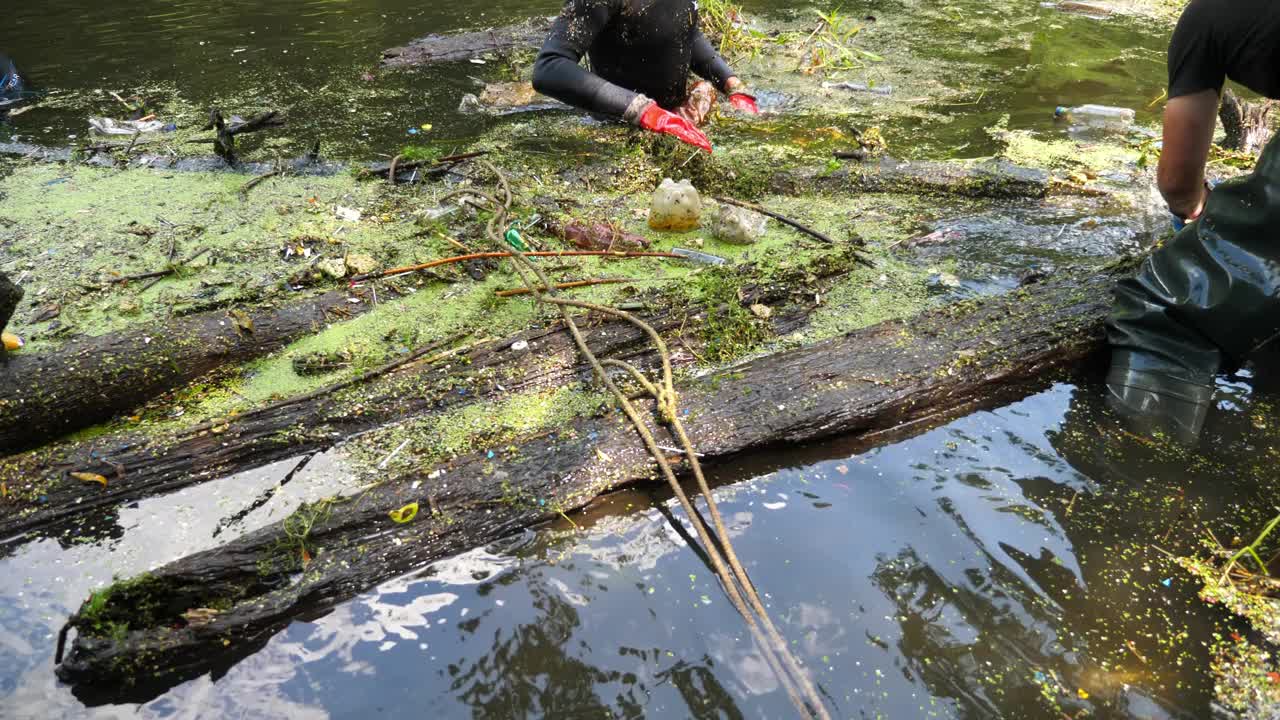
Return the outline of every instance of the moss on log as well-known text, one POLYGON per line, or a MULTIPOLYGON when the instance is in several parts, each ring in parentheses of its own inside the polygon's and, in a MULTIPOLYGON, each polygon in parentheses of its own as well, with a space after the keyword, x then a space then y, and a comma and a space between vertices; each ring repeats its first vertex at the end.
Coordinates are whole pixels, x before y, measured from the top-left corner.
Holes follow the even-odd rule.
POLYGON ((327 323, 365 310, 369 303, 351 304, 347 292, 329 292, 318 297, 276 308, 242 312, 216 311, 174 319, 152 328, 67 342, 55 351, 37 354, 14 353, 0 362, 0 387, 7 389, 0 397, 0 452, 12 452, 44 444, 64 434, 99 423, 226 364, 259 357, 280 348, 295 338, 315 331, 327 323))
MULTIPOLYGON (((294 617, 319 613, 386 579, 442 557, 486 543, 587 504, 600 494, 654 477, 654 467, 620 413, 607 412, 552 433, 462 457, 439 468, 421 467, 353 498, 300 507, 294 518, 262 529, 220 548, 196 554, 155 570, 146 581, 148 615, 133 620, 122 602, 87 603, 72 621, 79 633, 58 674, 86 704, 145 700, 186 679, 231 665, 259 648, 294 617), (412 522, 396 523, 388 512, 416 502, 422 508, 412 522), (195 623, 183 618, 186 609, 223 608, 195 623), (108 634, 94 629, 104 619, 119 619, 108 634)), ((1013 399, 1050 379, 1055 370, 1076 368, 1104 347, 1103 325, 1111 285, 1125 267, 1110 271, 1068 273, 1001 297, 963 303, 865 329, 803 349, 771 355, 683 385, 680 405, 698 450, 712 462, 753 450, 853 432, 875 442, 893 431, 921 427, 959 409, 1013 399)))
MULTIPOLYGON (((0 537, 44 529, 88 516, 91 520, 117 505, 259 467, 294 455, 328 449, 353 436, 388 424, 534 388, 558 387, 589 378, 590 371, 579 358, 566 331, 559 323, 471 347, 455 364, 439 367, 419 362, 350 389, 248 413, 222 423, 206 423, 197 430, 181 430, 156 437, 135 433, 106 436, 68 446, 55 445, 0 459, 0 479, 9 494, 0 501, 0 537), (68 473, 90 473, 110 478, 107 486, 90 493, 68 473), (509 350, 519 340, 537 347, 539 362, 530 364, 526 355, 509 350), (455 391, 459 386, 468 388, 464 396, 455 391)), ((813 295, 847 273, 860 253, 849 245, 819 256, 787 273, 779 273, 771 283, 747 285, 738 300, 743 309, 759 302, 778 308, 768 322, 772 334, 784 335, 802 327, 815 307, 813 295), (803 286, 808 290, 795 298, 794 288, 803 286)), ((653 357, 645 339, 632 325, 590 315, 583 332, 599 357, 625 359, 643 365, 653 357)), ((704 308, 668 307, 661 312, 641 313, 660 333, 674 334, 704 308)))

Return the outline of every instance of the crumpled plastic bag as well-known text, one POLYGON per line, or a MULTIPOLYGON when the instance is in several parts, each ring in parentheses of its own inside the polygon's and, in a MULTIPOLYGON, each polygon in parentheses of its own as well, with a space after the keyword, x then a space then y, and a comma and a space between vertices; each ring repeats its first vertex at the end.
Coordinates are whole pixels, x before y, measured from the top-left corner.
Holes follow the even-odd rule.
POLYGON ((160 120, 140 121, 127 121, 101 117, 90 117, 89 121, 92 131, 102 135, 120 135, 129 136, 161 131, 167 125, 160 120))

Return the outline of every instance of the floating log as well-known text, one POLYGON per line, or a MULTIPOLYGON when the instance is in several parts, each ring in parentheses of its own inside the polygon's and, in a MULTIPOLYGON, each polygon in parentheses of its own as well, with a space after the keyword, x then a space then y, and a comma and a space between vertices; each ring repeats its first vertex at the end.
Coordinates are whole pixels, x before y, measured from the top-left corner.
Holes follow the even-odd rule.
POLYGON ((934 162, 907 162, 884 157, 873 162, 852 164, 833 172, 806 169, 782 171, 773 176, 770 191, 783 195, 810 193, 846 194, 851 193, 894 193, 995 198, 1042 198, 1054 192, 1069 194, 1082 191, 1057 182, 1051 174, 1043 170, 1025 168, 1003 160, 934 162))
MULTIPOLYGON (((222 547, 193 555, 108 589, 71 620, 78 634, 57 674, 84 703, 141 702, 202 673, 224 669, 257 650, 296 616, 311 617, 391 577, 446 556, 490 542, 590 503, 599 494, 654 477, 655 470, 632 429, 618 413, 610 412, 547 435, 463 457, 439 468, 420 468, 349 499, 299 508, 294 519, 266 527, 222 547), (414 502, 420 508, 413 521, 398 523, 389 513, 414 502), (311 529, 299 538, 299 518, 311 529), (223 608, 218 612, 189 613, 198 608, 223 608)), ((1128 267, 1102 272, 1069 272, 996 298, 962 303, 865 329, 810 347, 764 357, 681 386, 680 407, 698 450, 711 462, 772 445, 800 443, 854 432, 873 443, 890 432, 921 426, 983 403, 1008 402, 1049 381, 1055 370, 1076 368, 1104 347, 1103 325, 1111 285, 1128 267)))
POLYGON ((237 312, 215 311, 177 318, 144 329, 70 341, 52 351, 36 353, 19 352, 0 359, 0 428, 0 452, 13 452, 47 443, 61 435, 102 422, 222 366, 261 357, 306 334, 315 332, 328 322, 367 310, 369 303, 351 304, 347 292, 330 292, 317 297, 276 308, 237 312))
POLYGON ((391 48, 383 51, 380 63, 383 68, 400 68, 419 67, 438 63, 464 61, 490 54, 538 48, 546 38, 550 30, 552 18, 534 18, 517 24, 468 32, 444 34, 435 34, 413 41, 406 46, 391 48))
MULTIPOLYGON (((0 460, 0 482, 7 487, 8 497, 0 501, 0 538, 72 523, 95 526, 118 505, 259 467, 294 455, 327 449, 354 435, 390 423, 529 388, 558 386, 590 377, 590 369, 581 362, 565 329, 558 324, 471 347, 452 367, 411 364, 355 388, 276 406, 160 437, 131 433, 103 436, 71 446, 52 445, 0 460), (108 477, 107 486, 86 494, 84 483, 69 476, 73 472, 108 477), (525 355, 509 349, 519 340, 536 345, 540 362, 530 368, 525 355), (465 397, 454 390, 460 382, 469 382, 465 397)), ((848 270, 858 249, 849 247, 814 258, 814 262, 780 275, 770 284, 743 287, 742 307, 762 303, 778 309, 769 322, 774 333, 783 335, 801 328, 814 308, 813 295, 848 270), (793 298, 794 288, 804 284, 806 291, 793 298)), ((651 356, 644 338, 631 324, 595 317, 583 330, 590 345, 600 357, 624 359, 644 365, 651 356)), ((685 312, 669 309, 641 314, 661 333, 675 333, 690 320, 685 312)))

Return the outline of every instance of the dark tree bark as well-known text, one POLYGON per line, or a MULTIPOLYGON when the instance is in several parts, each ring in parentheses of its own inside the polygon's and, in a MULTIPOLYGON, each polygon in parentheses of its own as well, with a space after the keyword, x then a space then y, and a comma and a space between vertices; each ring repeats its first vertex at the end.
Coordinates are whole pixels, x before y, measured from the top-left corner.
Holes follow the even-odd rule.
POLYGON ((350 304, 346 292, 331 292, 312 299, 272 309, 250 310, 238 317, 219 311, 174 319, 147 329, 68 342, 54 351, 39 353, 12 353, 0 367, 0 433, 0 452, 13 452, 41 445, 69 432, 102 422, 224 365, 260 357, 305 334, 315 332, 328 322, 367 310, 368 303, 350 304))
MULTIPOLYGON (((0 331, 3 331, 14 313, 24 294, 22 289, 8 278, 4 273, 0 271, 0 331)), ((0 347, 0 357, 5 352, 0 347)))
POLYGON ((884 157, 868 163, 851 163, 836 172, 812 170, 784 171, 774 175, 769 189, 776 194, 796 195, 815 192, 838 193, 892 193, 1002 198, 1042 198, 1052 193, 1065 194, 1083 193, 1083 189, 1058 182, 1046 171, 1021 167, 1005 161, 971 162, 906 162, 884 157))
MULTIPOLYGON (((95 616, 72 618, 79 635, 58 674, 86 704, 143 700, 211 669, 225 668, 256 650, 297 615, 314 615, 406 570, 491 541, 585 505, 601 493, 655 477, 654 467, 628 424, 613 412, 518 445, 467 456, 441 467, 441 476, 424 467, 318 512, 315 505, 298 510, 319 518, 303 542, 313 559, 301 574, 299 540, 286 522, 264 528, 224 546, 179 560, 108 596, 95 616), (181 614, 188 609, 212 606, 229 607, 205 624, 187 623, 181 614), (399 525, 387 514, 413 501, 422 507, 415 520, 399 525), (124 637, 93 631, 94 624, 128 621, 124 637), (135 611, 143 598, 151 610, 143 616, 135 611)), ((818 345, 766 357, 684 385, 679 403, 698 450, 712 462, 752 450, 855 432, 872 443, 983 403, 1010 401, 1047 382, 1059 369, 1075 369, 1104 347, 1103 325, 1112 282, 1128 268, 1109 272, 1070 273, 997 298, 968 302, 869 328, 818 345)))
POLYGON ((1222 144, 1228 150, 1258 154, 1271 138, 1270 115, 1275 103, 1266 99, 1260 103, 1249 103, 1240 100, 1231 89, 1227 88, 1223 93, 1219 114, 1226 135, 1222 144))
MULTIPOLYGON (((92 519, 121 504, 251 469, 288 457, 327 449, 356 434, 393 422, 528 388, 560 386, 590 376, 563 327, 558 324, 477 346, 465 354, 464 370, 412 363, 357 387, 247 413, 225 423, 211 423, 157 438, 134 433, 102 437, 76 446, 50 446, 0 460, 0 481, 7 487, 8 497, 0 502, 0 536, 8 537, 85 517, 92 519), (84 483, 68 476, 73 472, 88 472, 110 478, 107 486, 86 494, 84 483), (536 346, 539 362, 529 365, 527 353, 513 353, 509 348, 519 339, 536 346), (465 397, 454 391, 459 381, 476 378, 465 397), (406 385, 417 389, 406 394, 406 385)), ((858 249, 846 246, 777 278, 774 284, 746 287, 740 301, 745 307, 759 302, 779 308, 770 321, 773 333, 788 334, 804 324, 813 308, 811 296, 847 270, 858 249), (814 279, 797 300, 792 291, 810 278, 814 279)), ((645 364, 653 356, 640 332, 628 324, 590 316, 584 333, 596 354, 645 364)), ((658 331, 673 337, 690 321, 687 311, 669 308, 646 318, 658 331)), ((680 337, 679 344, 698 343, 697 335, 680 337)))

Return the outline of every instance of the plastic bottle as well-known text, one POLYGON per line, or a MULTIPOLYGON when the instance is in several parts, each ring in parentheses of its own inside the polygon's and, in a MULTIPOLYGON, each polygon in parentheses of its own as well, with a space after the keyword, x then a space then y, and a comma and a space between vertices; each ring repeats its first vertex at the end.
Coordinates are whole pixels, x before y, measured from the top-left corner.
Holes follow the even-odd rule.
POLYGON ((1092 104, 1087 104, 1072 108, 1058 106, 1055 111, 1055 118, 1066 118, 1074 122, 1091 125, 1126 126, 1132 124, 1135 118, 1135 110, 1125 108, 1092 104))
POLYGON ((682 180, 678 183, 666 177, 654 193, 648 223, 652 229, 667 231, 686 231, 699 227, 702 209, 702 202, 699 193, 688 180, 682 180))

